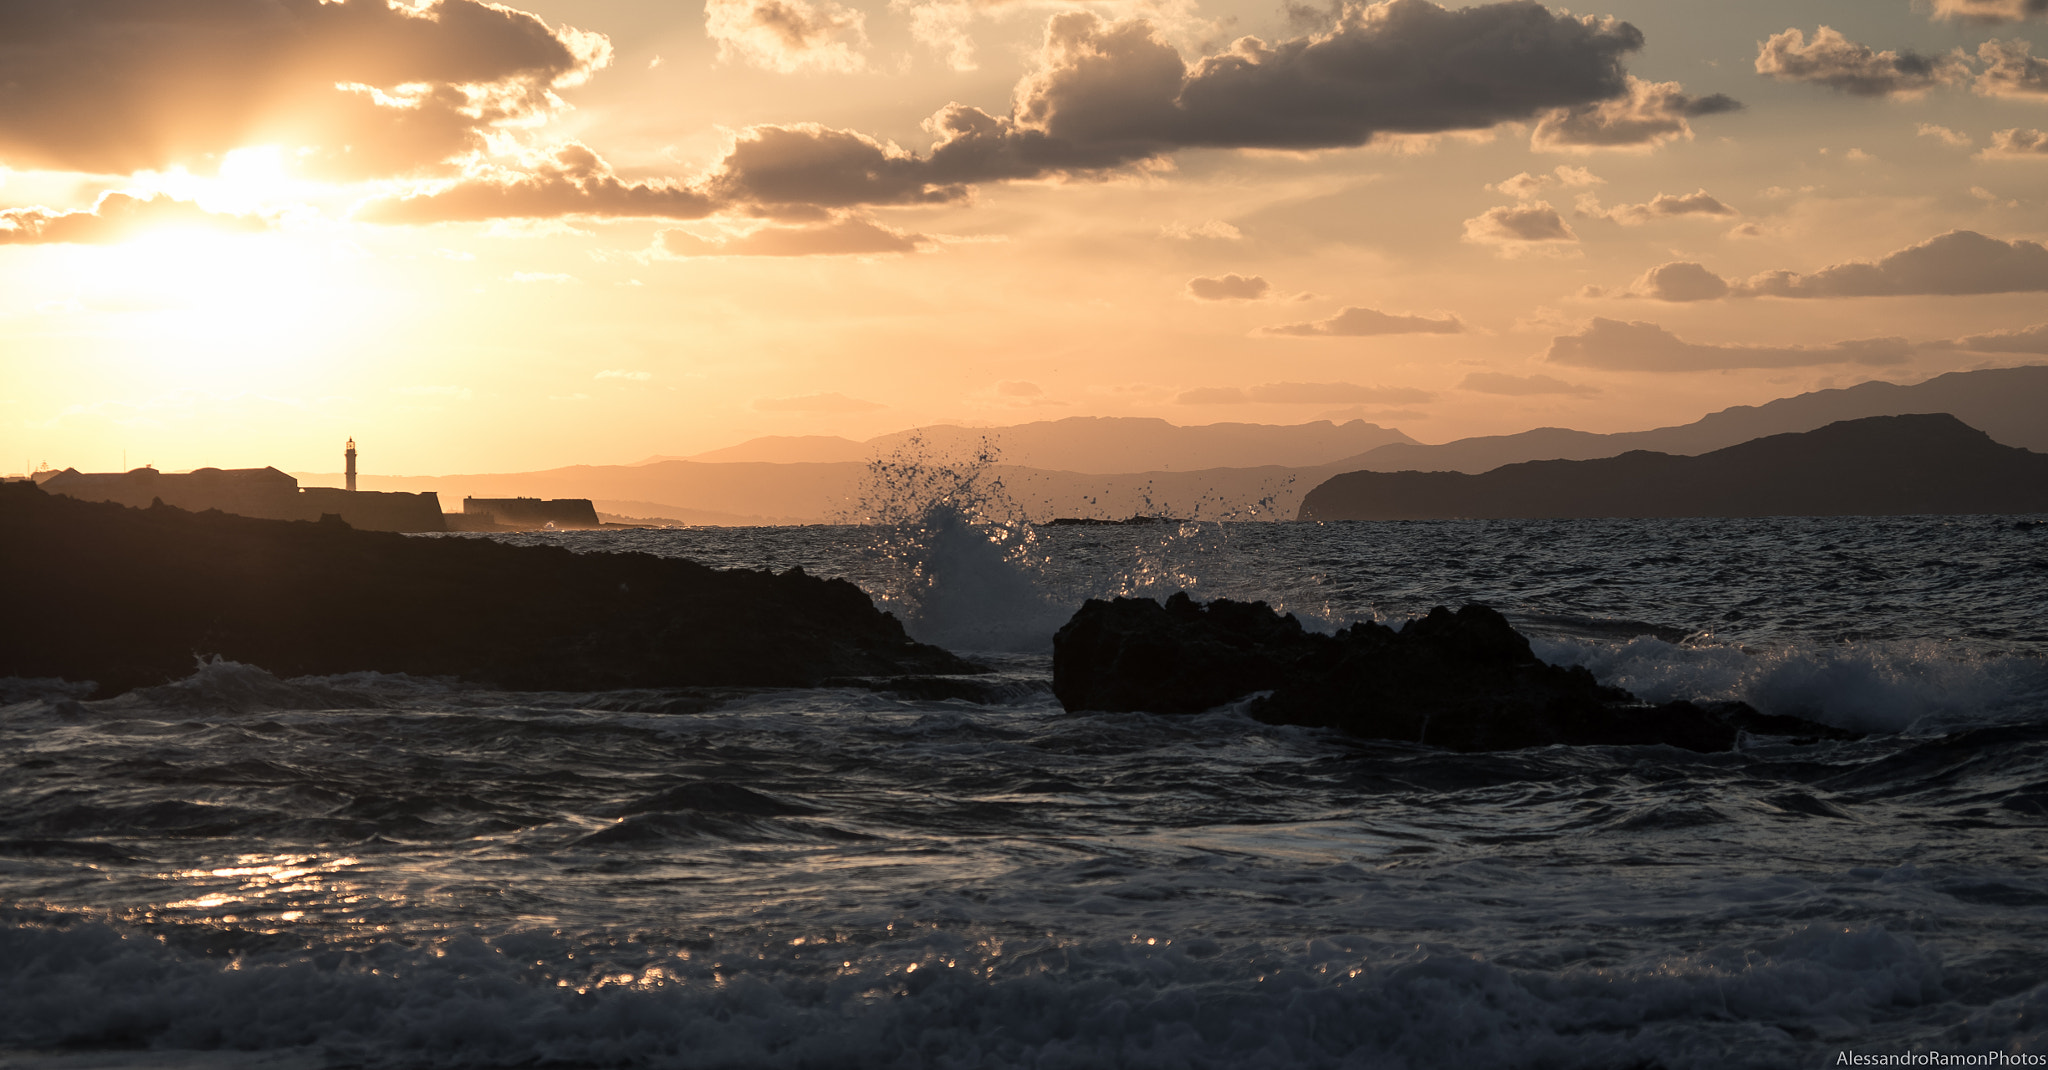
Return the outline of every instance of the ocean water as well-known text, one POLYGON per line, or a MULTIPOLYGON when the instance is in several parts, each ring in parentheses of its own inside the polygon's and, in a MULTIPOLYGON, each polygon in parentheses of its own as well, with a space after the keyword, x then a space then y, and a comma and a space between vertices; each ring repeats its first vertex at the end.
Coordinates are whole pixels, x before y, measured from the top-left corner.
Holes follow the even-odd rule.
POLYGON ((2002 1066, 2048 1063, 2048 523, 2013 517, 1183 525, 1038 529, 922 516, 894 526, 590 532, 505 537, 853 577, 923 636, 992 666, 973 702, 851 689, 511 693, 385 674, 278 680, 260 666, 211 661, 183 680, 98 702, 63 681, 0 680, 0 1067, 1764 1067, 1837 1065, 1842 1053, 2002 1053, 2002 1066), (1271 601, 1322 629, 1479 600, 1506 611, 1549 660, 1580 664, 1646 698, 1727 697, 1872 733, 1863 740, 1800 745, 1764 738, 1717 756, 1654 748, 1566 748, 1468 756, 1258 724, 1229 706, 1194 717, 1063 713, 1050 694, 1049 634, 1084 597, 1179 591, 1271 601))

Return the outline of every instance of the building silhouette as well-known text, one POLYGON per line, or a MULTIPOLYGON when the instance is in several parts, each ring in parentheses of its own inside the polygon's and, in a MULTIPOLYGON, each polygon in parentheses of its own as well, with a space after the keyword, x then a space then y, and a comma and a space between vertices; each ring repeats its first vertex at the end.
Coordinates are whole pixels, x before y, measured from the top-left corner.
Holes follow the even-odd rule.
POLYGON ((296 478, 273 467, 242 469, 201 468, 188 473, 163 473, 149 466, 118 473, 83 473, 71 468, 38 479, 44 491, 83 500, 114 502, 136 508, 148 508, 156 502, 196 512, 214 509, 227 513, 268 519, 316 521, 332 514, 357 529, 405 532, 435 532, 448 530, 436 492, 367 492, 355 490, 356 449, 352 438, 346 447, 347 489, 299 487, 296 478))

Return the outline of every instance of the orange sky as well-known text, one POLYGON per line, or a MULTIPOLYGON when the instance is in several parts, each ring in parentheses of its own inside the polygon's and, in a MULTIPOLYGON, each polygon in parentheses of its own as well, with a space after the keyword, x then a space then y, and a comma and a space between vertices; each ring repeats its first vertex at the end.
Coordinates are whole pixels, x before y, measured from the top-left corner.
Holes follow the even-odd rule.
POLYGON ((1604 432, 1653 426, 1825 386, 2048 360, 2048 58, 2048 12, 2038 0, 1623 0, 1571 13, 1530 3, 1215 4, 1181 0, 711 0, 703 7, 643 0, 551 0, 498 8, 464 0, 160 0, 156 4, 56 3, 0 7, 0 468, 249 465, 330 471, 351 434, 370 472, 504 471, 695 453, 766 433, 867 436, 934 421, 1000 425, 1070 415, 1145 415, 1186 423, 1367 418, 1429 441, 1555 424, 1604 432))

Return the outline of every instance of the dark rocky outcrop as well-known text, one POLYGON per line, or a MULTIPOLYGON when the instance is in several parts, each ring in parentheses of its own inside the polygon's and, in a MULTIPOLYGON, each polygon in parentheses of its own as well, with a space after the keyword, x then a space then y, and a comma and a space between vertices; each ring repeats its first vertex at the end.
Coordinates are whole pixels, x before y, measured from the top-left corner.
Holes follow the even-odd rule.
POLYGON ((636 554, 578 554, 554 547, 520 547, 474 538, 423 538, 355 530, 343 523, 263 520, 158 506, 143 510, 48 495, 29 483, 0 484, 0 559, 8 562, 7 611, 0 620, 0 675, 98 681, 101 695, 190 675, 197 656, 220 655, 286 676, 368 670, 454 677, 507 688, 580 690, 697 686, 810 686, 830 677, 972 673, 978 668, 940 649, 913 642, 852 583, 789 573, 718 571, 687 561, 636 554))
POLYGON ((1332 727, 1361 738, 1415 742, 1462 751, 1502 750, 1558 744, 1605 745, 1667 744, 1695 751, 1729 750, 1741 730, 1807 737, 1841 737, 1841 731, 1795 718, 1764 715, 1742 703, 1641 703, 1625 691, 1600 684, 1585 668, 1552 666, 1535 658, 1526 639, 1493 609, 1471 604, 1454 613, 1442 606, 1398 630, 1366 621, 1329 636, 1305 631, 1293 617, 1279 615, 1264 604, 1217 600, 1203 606, 1181 592, 1162 604, 1149 599, 1090 600, 1055 636, 1054 692, 1066 710, 1196 713, 1262 690, 1272 693, 1250 703, 1250 715, 1269 723, 1332 727))
POLYGON ((1469 518, 1726 517, 2048 513, 2048 455, 2005 446, 1947 414, 1916 414, 1843 421, 1809 432, 1769 436, 1694 457, 1637 451, 1603 459, 1536 461, 1507 465, 1476 475, 1448 472, 1347 472, 1319 484, 1304 497, 1297 517, 1302 520, 1409 520, 1469 518))

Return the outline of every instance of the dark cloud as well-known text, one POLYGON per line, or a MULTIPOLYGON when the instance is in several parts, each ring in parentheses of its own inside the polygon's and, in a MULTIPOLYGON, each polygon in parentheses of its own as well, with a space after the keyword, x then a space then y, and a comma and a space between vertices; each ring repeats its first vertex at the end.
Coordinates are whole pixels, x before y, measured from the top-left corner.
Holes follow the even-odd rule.
POLYGON ((2012 128, 1995 132, 1990 145, 1981 156, 2025 157, 2048 156, 2048 133, 2037 129, 2012 128))
POLYGON ((1785 81, 1813 82, 1859 96, 1887 96, 1919 93, 1938 85, 1952 83, 1968 75, 1967 65, 1959 54, 1930 57, 1911 51, 1878 51, 1849 39, 1829 26, 1820 26, 1810 43, 1802 30, 1792 27, 1761 42, 1754 70, 1785 81))
POLYGON ((1823 347, 1779 347, 1688 343, 1656 324, 1596 318, 1577 334, 1555 338, 1546 357, 1550 362, 1569 366, 1630 371, 1686 372, 1734 369, 1785 368, 1848 363, 1872 365, 1896 364, 1905 360, 1915 347, 1904 339, 1892 338, 1851 341, 1823 347))
POLYGON ((1319 321, 1262 327, 1260 333, 1306 337, 1357 337, 1420 333, 1431 334, 1462 333, 1466 328, 1455 316, 1429 317, 1385 313, 1364 307, 1347 307, 1333 317, 1319 321))
POLYGON ((1459 389, 1485 394, 1520 397, 1527 396, 1560 395, 1586 397, 1598 395, 1600 391, 1595 387, 1569 383, 1547 375, 1518 376, 1504 373, 1475 372, 1467 375, 1458 385, 1459 389))
POLYGON ((2004 241, 1961 229, 1941 235, 1871 262, 1847 262, 1805 274, 1783 269, 1765 272, 1744 280, 1728 280, 1693 262, 1674 262, 1653 269, 1635 283, 1630 293, 1667 301, 1697 301, 1724 297, 1839 298, 1875 296, 1942 296, 2048 292, 2048 247, 2027 240, 2004 241))
POLYGON ((1370 387, 1349 383, 1304 383, 1282 382, 1265 384, 1247 389, 1230 387, 1200 388, 1185 391, 1176 398, 1176 404, 1203 405, 1228 405, 1258 403, 1279 404, 1408 404, 1432 401, 1434 394, 1411 388, 1370 387))
POLYGON ((559 104, 550 90, 578 82, 609 59, 609 45, 601 36, 551 28, 537 16, 475 0, 430 0, 419 6, 313 0, 156 0, 150 2, 7 0, 0 4, 0 164, 113 173, 200 163, 205 157, 248 145, 280 144, 308 169, 346 178, 407 173, 482 147, 485 131, 548 113, 559 104))
POLYGON ((1656 220, 1689 215, 1701 215, 1721 217, 1739 215, 1738 211, 1701 189, 1694 194, 1684 195, 1659 194, 1646 203, 1618 205, 1610 209, 1600 209, 1596 203, 1582 201, 1582 210, 1588 214, 1602 217, 1627 225, 1642 225, 1656 220))
POLYGON ((422 223, 510 218, 547 218, 568 216, 694 219, 710 215, 718 206, 704 193, 670 182, 629 182, 619 179, 607 163, 585 146, 571 142, 546 160, 521 171, 498 170, 471 175, 426 193, 369 201, 357 209, 355 218, 378 223, 422 223))
MULTIPOLYGON (((855 206, 960 202, 980 183, 1051 176, 1083 176, 1193 148, 1313 150, 1362 146, 1381 136, 1485 129, 1510 121, 1544 120, 1558 144, 1642 145, 1689 133, 1683 119, 1738 106, 1725 97, 1691 98, 1672 82, 1653 85, 1628 77, 1622 60, 1644 44, 1640 31, 1614 18, 1557 14, 1533 0, 1516 0, 1451 11, 1428 0, 1346 4, 1324 32, 1272 44, 1250 37, 1190 65, 1146 19, 1113 22, 1086 11, 1063 12, 1050 19, 1037 65, 1016 87, 1009 115, 952 103, 925 122, 934 143, 923 156, 858 132, 802 123, 749 127, 693 190, 717 210, 813 220, 855 206)), ((481 176, 442 193, 459 202, 477 185, 476 208, 531 214, 559 202, 600 203, 545 173, 481 176), (535 187, 531 195, 500 197, 492 187, 535 187)), ((665 215, 697 210, 674 186, 669 189, 665 215)), ((587 206, 580 214, 635 214, 587 206)), ((800 43, 825 39, 806 31, 800 43)))
MULTIPOLYGON (((1328 32, 1272 44, 1248 37, 1191 65, 1145 20, 1110 22, 1088 12, 1064 12, 1049 21, 1039 67, 1018 84, 1012 114, 1000 116, 954 103, 927 122, 936 140, 928 155, 916 156, 857 133, 805 125, 754 128, 743 135, 709 180, 708 191, 723 200, 781 210, 797 206, 930 203, 960 199, 974 183, 1098 171, 1188 148, 1330 149, 1363 145, 1384 134, 1420 134, 1479 129, 1632 96, 1639 84, 1628 78, 1621 59, 1642 46, 1642 33, 1620 20, 1557 14, 1530 0, 1450 10, 1425 0, 1348 5, 1328 32)), ((1724 105, 1687 99, 1692 114, 1724 105)))
POLYGON ((1188 281, 1187 288, 1191 296, 1197 299, 1209 301, 1228 300, 1257 300, 1269 295, 1270 287, 1266 280, 1258 276, 1245 277, 1234 274, 1227 274, 1220 277, 1197 277, 1188 281))
POLYGON ((114 244, 153 230, 172 228, 197 228, 218 231, 260 232, 268 229, 268 223, 259 216, 212 213, 192 202, 177 200, 163 194, 142 198, 121 193, 103 194, 92 210, 60 211, 37 207, 0 210, 0 244, 114 244))
POLYGON ((851 413, 878 410, 888 407, 882 404, 854 398, 835 392, 784 398, 760 398, 753 403, 753 408, 760 411, 815 413, 851 413))
POLYGON ((1740 295, 1804 298, 1917 295, 1953 295, 2048 292, 2048 247, 2027 240, 2002 241, 1971 231, 1953 231, 1886 256, 1876 262, 1849 262, 1806 274, 1780 270, 1758 275, 1735 287, 1740 295))
POLYGON ((1943 347, 1982 352, 2048 355, 2048 323, 2031 327, 1969 336, 1943 347))
POLYGON ((1741 110, 1743 104, 1721 93, 1705 97, 1690 97, 1677 82, 1650 83, 1629 76, 1625 94, 1609 99, 1584 103, 1550 112, 1539 122, 1532 136, 1532 147, 1543 150, 1566 151, 1595 149, 1644 150, 1670 141, 1692 137, 1690 118, 1741 110))
POLYGON ((721 242, 708 241, 676 229, 660 235, 661 249, 671 255, 682 257, 727 256, 772 256, 776 257, 901 254, 915 252, 933 242, 927 235, 899 231, 862 218, 847 218, 816 226, 796 227, 769 227, 721 242))
POLYGON ((1729 295, 1731 287, 1728 282, 1696 262, 1673 262, 1651 269, 1630 289, 1632 294, 1668 302, 1687 302, 1718 299, 1729 295))
POLYGON ((1933 17, 1976 22, 2015 22, 2048 15, 2048 0, 1932 0, 1933 17))
POLYGON ((1487 244, 1514 244, 1576 242, 1578 238, 1563 218, 1549 203, 1541 201, 1493 208, 1479 216, 1465 221, 1465 240, 1487 244))
POLYGON ((2031 43, 2023 40, 2002 40, 1994 39, 1979 45, 1977 56, 1987 67, 1978 75, 1974 84, 1976 90, 1984 95, 2038 98, 2048 94, 2048 62, 2031 56, 2031 43))

